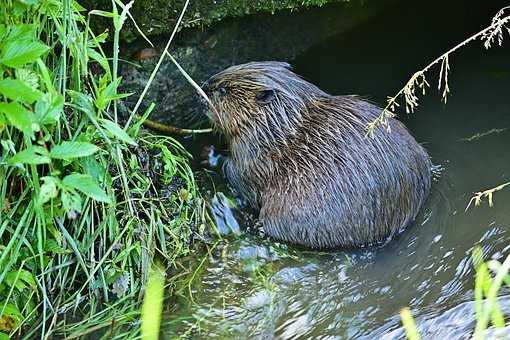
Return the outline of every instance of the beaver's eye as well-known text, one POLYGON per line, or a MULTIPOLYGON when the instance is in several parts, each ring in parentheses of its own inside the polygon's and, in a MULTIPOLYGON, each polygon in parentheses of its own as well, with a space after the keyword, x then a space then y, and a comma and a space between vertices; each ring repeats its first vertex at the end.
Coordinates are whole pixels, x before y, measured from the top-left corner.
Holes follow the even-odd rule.
POLYGON ((271 89, 262 90, 257 93, 256 96, 257 101, 262 104, 266 104, 273 100, 273 99, 275 96, 275 91, 271 89))

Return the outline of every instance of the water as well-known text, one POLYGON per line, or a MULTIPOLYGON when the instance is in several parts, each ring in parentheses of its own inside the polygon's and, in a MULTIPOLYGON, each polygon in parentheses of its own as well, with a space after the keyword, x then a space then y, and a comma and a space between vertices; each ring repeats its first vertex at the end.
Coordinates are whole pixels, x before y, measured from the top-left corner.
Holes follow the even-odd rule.
MULTIPOLYGON (((472 250, 477 245, 482 247, 486 259, 504 259, 510 252, 510 189, 495 193, 492 209, 485 202, 464 212, 474 192, 494 187, 510 180, 510 39, 507 35, 505 46, 486 51, 478 43, 451 57, 450 87, 453 93, 445 106, 436 92, 437 78, 430 76, 431 88, 415 114, 400 116, 418 141, 424 144, 435 163, 445 168, 435 181, 429 201, 414 224, 384 247, 324 253, 311 252, 280 244, 249 233, 216 245, 201 268, 192 288, 194 304, 182 306, 170 315, 164 335, 188 335, 196 338, 365 339, 403 337, 399 315, 401 307, 410 306, 424 338, 447 336, 452 339, 467 338, 474 327, 472 250), (468 138, 492 130, 489 134, 479 138, 468 138)), ((453 2, 441 5, 428 2, 428 9, 406 3, 387 11, 355 31, 333 37, 303 53, 294 60, 295 71, 332 94, 357 93, 382 104, 387 96, 396 93, 412 73, 466 36, 467 32, 475 32, 488 22, 495 8, 474 8, 453 2)), ((510 312, 510 291, 502 290, 501 304, 506 313, 510 312)), ((199 147, 216 142, 200 140, 199 147)), ((198 260, 205 255, 196 253, 198 260)))

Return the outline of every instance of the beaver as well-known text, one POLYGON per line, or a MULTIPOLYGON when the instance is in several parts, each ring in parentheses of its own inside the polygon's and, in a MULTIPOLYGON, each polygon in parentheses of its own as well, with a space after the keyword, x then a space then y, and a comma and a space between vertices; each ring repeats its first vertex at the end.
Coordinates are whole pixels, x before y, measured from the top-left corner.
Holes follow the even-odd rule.
POLYGON ((216 74, 203 84, 203 88, 210 98, 208 114, 213 124, 226 138, 230 152, 223 166, 223 171, 234 190, 259 212, 259 219, 266 234, 275 239, 315 249, 348 248, 379 244, 406 227, 414 220, 427 198, 431 185, 431 160, 424 148, 418 144, 401 122, 393 118, 389 120, 390 133, 380 128, 372 138, 366 135, 367 124, 377 117, 381 109, 368 101, 353 95, 334 96, 326 93, 294 73, 287 62, 252 62, 230 67, 216 74))

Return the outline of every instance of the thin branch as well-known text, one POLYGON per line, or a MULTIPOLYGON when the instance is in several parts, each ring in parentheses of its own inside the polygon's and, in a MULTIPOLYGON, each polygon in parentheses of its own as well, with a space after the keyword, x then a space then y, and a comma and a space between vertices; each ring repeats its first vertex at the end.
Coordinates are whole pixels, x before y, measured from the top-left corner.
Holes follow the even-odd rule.
POLYGON ((199 134, 203 134, 212 132, 213 130, 212 128, 202 129, 185 129, 161 123, 148 119, 143 122, 143 125, 151 129, 168 134, 188 135, 199 134))
POLYGON ((425 87, 429 86, 425 78, 425 73, 429 71, 432 67, 441 62, 439 85, 439 89, 443 88, 442 100, 445 102, 448 94, 450 90, 448 84, 448 77, 449 65, 448 60, 450 55, 466 45, 479 38, 483 40, 485 48, 490 48, 492 43, 496 41, 501 45, 503 38, 503 29, 506 28, 510 34, 510 29, 504 26, 510 21, 510 15, 504 16, 505 11, 510 9, 510 5, 498 10, 498 13, 492 18, 491 25, 466 39, 447 51, 424 67, 423 69, 413 74, 404 87, 394 96, 387 99, 387 104, 382 110, 379 116, 367 125, 367 135, 373 138, 376 127, 385 127, 387 131, 390 131, 389 118, 395 117, 394 109, 399 106, 397 100, 404 94, 406 107, 406 112, 412 113, 418 105, 418 98, 415 93, 416 86, 422 89, 422 93, 425 94, 425 87))
POLYGON ((466 212, 474 201, 474 206, 479 206, 484 198, 488 198, 489 207, 493 207, 493 194, 496 192, 501 190, 507 186, 510 185, 510 181, 500 185, 494 188, 490 189, 480 192, 476 192, 472 198, 470 200, 465 210, 466 212))

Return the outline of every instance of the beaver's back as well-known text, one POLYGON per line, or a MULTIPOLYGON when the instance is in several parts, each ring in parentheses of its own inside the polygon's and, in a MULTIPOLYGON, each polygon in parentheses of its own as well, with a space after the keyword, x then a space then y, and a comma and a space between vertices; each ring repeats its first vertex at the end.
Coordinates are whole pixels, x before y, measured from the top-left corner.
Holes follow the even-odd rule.
POLYGON ((431 163, 427 154, 398 120, 390 119, 391 134, 379 128, 374 138, 366 137, 366 126, 381 110, 377 107, 354 96, 340 96, 319 99, 313 102, 295 132, 287 137, 287 142, 257 158, 257 162, 267 163, 263 175, 255 173, 256 167, 246 168, 243 174, 234 174, 247 182, 245 186, 255 189, 260 208, 260 219, 266 232, 274 238, 314 248, 326 248, 360 246, 382 241, 406 226, 415 219, 430 190, 431 180, 431 163))

